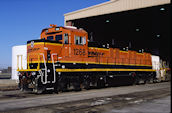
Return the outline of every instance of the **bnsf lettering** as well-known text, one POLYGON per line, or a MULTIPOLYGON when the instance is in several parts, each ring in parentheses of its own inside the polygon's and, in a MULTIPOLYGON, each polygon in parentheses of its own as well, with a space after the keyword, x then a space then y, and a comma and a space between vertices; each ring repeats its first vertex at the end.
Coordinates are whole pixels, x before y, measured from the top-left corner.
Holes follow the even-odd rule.
POLYGON ((93 57, 102 56, 105 54, 103 53, 91 51, 89 51, 88 54, 89 57, 93 57))
POLYGON ((28 49, 28 53, 39 50, 41 48, 34 48, 32 49, 28 49))
POLYGON ((74 51, 74 55, 85 55, 86 54, 85 49, 76 49, 75 47, 74 51))

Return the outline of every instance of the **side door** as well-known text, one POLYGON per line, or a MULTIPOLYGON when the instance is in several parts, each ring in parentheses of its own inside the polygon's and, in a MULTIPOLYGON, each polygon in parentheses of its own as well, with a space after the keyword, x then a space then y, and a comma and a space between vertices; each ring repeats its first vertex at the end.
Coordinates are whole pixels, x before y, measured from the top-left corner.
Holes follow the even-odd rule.
POLYGON ((63 50, 64 54, 63 52, 63 57, 68 58, 71 53, 70 50, 71 52, 70 43, 70 34, 66 32, 67 33, 63 33, 63 50))

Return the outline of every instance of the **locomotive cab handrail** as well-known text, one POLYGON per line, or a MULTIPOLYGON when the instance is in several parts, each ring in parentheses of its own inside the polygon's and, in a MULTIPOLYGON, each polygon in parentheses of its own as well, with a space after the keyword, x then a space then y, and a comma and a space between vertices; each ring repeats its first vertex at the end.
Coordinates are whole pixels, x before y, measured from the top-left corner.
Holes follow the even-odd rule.
POLYGON ((56 71, 54 63, 54 57, 52 57, 56 55, 57 56, 59 55, 57 53, 53 53, 51 54, 53 67, 54 76, 54 80, 51 82, 54 83, 56 82, 56 71))
MULTIPOLYGON (((28 52, 27 61, 27 69, 23 69, 22 61, 23 55, 17 55, 17 71, 39 71, 40 69, 40 62, 41 64, 40 57, 41 53, 37 53, 38 57, 38 64, 36 69, 31 69, 29 64, 33 62, 32 61, 30 62, 29 58, 30 54, 28 52), (19 59, 21 56, 21 68, 19 68, 19 59)), ((34 55, 35 55, 35 54, 34 53, 34 55)))
MULTIPOLYGON (((36 54, 31 54, 34 55, 38 55, 38 61, 37 70, 41 69, 40 68, 40 61, 41 63, 40 59, 40 55, 43 53, 38 53, 36 54)), ((27 61, 27 68, 30 69, 30 64, 29 66, 30 62, 29 57, 31 56, 28 52, 27 61)), ((32 64, 32 61, 31 62, 32 64)))

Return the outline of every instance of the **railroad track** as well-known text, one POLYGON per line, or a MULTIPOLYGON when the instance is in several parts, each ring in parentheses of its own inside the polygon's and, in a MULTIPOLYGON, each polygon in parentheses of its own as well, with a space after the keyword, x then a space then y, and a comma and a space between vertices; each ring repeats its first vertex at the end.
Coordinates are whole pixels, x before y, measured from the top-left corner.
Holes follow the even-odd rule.
POLYGON ((167 96, 171 95, 170 94, 169 88, 165 88, 161 89, 151 90, 147 91, 137 92, 126 94, 111 96, 94 98, 83 100, 67 102, 67 103, 54 104, 43 106, 34 107, 30 107, 25 109, 17 109, 12 111, 8 111, 5 113, 13 113, 34 112, 40 112, 45 111, 49 113, 56 112, 65 113, 69 112, 78 113, 84 113, 82 112, 89 113, 95 113, 104 112, 108 109, 118 108, 126 106, 130 106, 136 104, 137 104, 159 98, 167 96))
MULTIPOLYGON (((31 97, 39 97, 43 96, 52 95, 52 96, 57 95, 56 93, 46 92, 48 93, 39 94, 39 95, 32 92, 28 92, 28 91, 26 92, 20 91, 17 86, 9 86, 11 87, 6 87, 0 88, 0 100, 11 99, 19 99, 31 97)), ((80 92, 94 91, 108 89, 106 90, 114 88, 127 87, 135 87, 133 86, 119 86, 117 87, 110 87, 98 89, 93 88, 89 90, 82 89, 84 90, 80 91, 69 90, 65 92, 59 92, 60 95, 73 93, 80 92)), ((168 82, 163 82, 165 83, 155 83, 156 85, 159 84, 163 84, 168 82)), ((135 85, 138 86, 144 86, 144 84, 142 85, 135 85)), ((149 85, 151 85, 150 83, 149 85)))
POLYGON ((48 94, 38 95, 29 93, 19 92, 20 91, 12 92, 13 91, 4 93, 1 92, 0 103, 0 111, 5 112, 3 111, 14 112, 19 110, 28 109, 26 110, 34 109, 36 110, 40 108, 41 109, 55 109, 56 107, 56 111, 60 111, 64 112, 69 111, 80 111, 89 109, 89 110, 102 105, 107 105, 111 103, 117 103, 115 104, 116 106, 119 101, 126 103, 125 101, 129 101, 130 99, 130 98, 135 99, 151 97, 150 100, 152 97, 151 95, 156 95, 152 98, 155 98, 158 93, 158 96, 164 96, 161 93, 167 92, 166 95, 168 95, 170 91, 170 82, 163 82, 165 83, 148 84, 144 85, 128 86, 117 87, 100 89, 96 89, 77 92, 69 92, 57 94, 48 94), (129 100, 122 100, 125 99, 128 98, 129 100), (137 97, 138 98, 133 98, 133 97, 137 97), (52 107, 54 106, 55 108, 52 107))

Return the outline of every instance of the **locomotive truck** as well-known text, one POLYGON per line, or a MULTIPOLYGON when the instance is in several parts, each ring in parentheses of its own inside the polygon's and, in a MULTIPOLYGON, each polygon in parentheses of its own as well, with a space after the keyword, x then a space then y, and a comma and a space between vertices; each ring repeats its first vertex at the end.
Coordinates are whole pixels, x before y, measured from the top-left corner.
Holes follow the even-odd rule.
MULTIPOLYGON (((156 69, 153 68, 152 63, 152 58, 150 53, 133 51, 134 50, 121 50, 118 48, 113 48, 106 45, 96 44, 89 42, 88 38, 88 34, 85 30, 76 28, 71 26, 61 27, 54 25, 50 25, 50 28, 46 28, 42 30, 41 34, 39 39, 27 41, 27 69, 23 69, 22 66, 17 70, 19 73, 19 87, 21 90, 32 91, 37 93, 41 93, 48 90, 56 92, 63 91, 70 89, 79 90, 83 89, 88 89, 91 87, 96 87, 100 88, 108 86, 113 86, 118 83, 122 81, 126 83, 138 84, 142 82, 144 83, 157 81, 156 69)), ((22 57, 21 55, 17 57, 22 57)))

